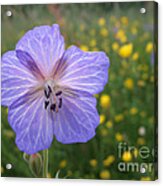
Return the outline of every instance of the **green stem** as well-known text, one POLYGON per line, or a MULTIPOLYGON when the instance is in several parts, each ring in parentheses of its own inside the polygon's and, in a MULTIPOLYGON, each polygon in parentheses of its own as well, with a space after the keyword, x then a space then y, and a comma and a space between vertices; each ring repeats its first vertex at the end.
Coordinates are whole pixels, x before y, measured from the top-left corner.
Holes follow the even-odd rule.
POLYGON ((43 178, 47 178, 48 174, 48 149, 47 149, 43 151, 43 178))

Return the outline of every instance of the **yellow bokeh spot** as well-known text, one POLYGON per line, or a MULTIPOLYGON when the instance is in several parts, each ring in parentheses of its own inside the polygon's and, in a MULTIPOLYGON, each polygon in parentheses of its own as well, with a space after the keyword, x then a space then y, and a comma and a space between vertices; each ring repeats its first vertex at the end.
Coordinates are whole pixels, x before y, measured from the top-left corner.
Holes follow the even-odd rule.
POLYGON ((47 175, 47 178, 52 178, 51 174, 49 172, 47 175))
POLYGON ((139 153, 138 149, 136 147, 133 152, 134 158, 137 158, 139 153))
POLYGON ((100 19, 99 17, 98 23, 100 26, 104 26, 106 23, 106 22, 105 18, 101 17, 100 19))
POLYGON ((105 167, 109 166, 115 161, 115 157, 113 155, 109 155, 104 161, 103 159, 103 164, 105 167))
POLYGON ((117 114, 114 118, 116 122, 120 122, 123 121, 124 117, 123 114, 117 114))
POLYGON ((1 165, 1 174, 3 174, 4 173, 4 169, 1 165))
POLYGON ((124 82, 124 87, 130 90, 132 90, 134 86, 134 84, 133 79, 129 78, 127 78, 124 82))
POLYGON ((102 108, 108 108, 110 105, 111 99, 109 95, 105 94, 103 94, 100 98, 100 104, 102 108))
POLYGON ((109 33, 107 29, 106 28, 102 28, 100 31, 101 36, 106 37, 107 37, 109 33))
POLYGON ((100 124, 103 124, 104 123, 106 119, 105 115, 101 114, 100 117, 100 124))
POLYGON ((113 122, 111 121, 107 121, 106 126, 108 128, 112 128, 113 124, 113 122))
POLYGON ((89 162, 90 166, 95 167, 97 166, 97 160, 95 159, 91 159, 89 162))
POLYGON ((116 39, 121 39, 125 34, 124 30, 120 29, 119 29, 115 36, 116 39))
POLYGON ((124 141, 122 140, 124 139, 122 134, 118 132, 118 133, 115 134, 115 137, 118 142, 124 141))
POLYGON ((90 42, 90 46, 93 47, 97 46, 96 45, 96 40, 94 39, 93 38, 90 42))
POLYGON ((109 171, 108 170, 104 170, 100 172, 100 178, 103 179, 109 179, 111 176, 109 171))
POLYGON ((144 138, 141 138, 141 137, 137 139, 137 144, 142 145, 146 144, 145 143, 145 142, 144 138))
POLYGON ((153 43, 152 42, 148 42, 146 46, 146 49, 145 49, 147 53, 151 53, 153 50, 153 43))
POLYGON ((122 24, 127 25, 128 25, 128 21, 129 22, 127 17, 126 16, 122 16, 124 17, 120 17, 122 18, 120 19, 122 24))
POLYGON ((113 51, 117 51, 119 48, 119 44, 116 42, 115 41, 112 45, 112 47, 113 51))
POLYGON ((127 42, 127 38, 126 35, 122 36, 120 39, 121 43, 126 43, 127 42))
POLYGON ((123 153, 122 158, 122 159, 124 162, 128 162, 132 160, 132 156, 131 152, 127 151, 123 153))
POLYGON ((132 107, 130 110, 130 114, 132 115, 136 115, 138 113, 138 109, 136 107, 132 107))
POLYGON ((136 61, 137 59, 138 61, 139 55, 139 54, 140 53, 136 52, 132 55, 132 60, 136 61))
POLYGON ((132 27, 131 29, 131 33, 134 35, 138 34, 136 33, 138 32, 136 27, 132 27))
POLYGON ((133 45, 130 43, 128 44, 126 44, 120 47, 119 51, 119 55, 123 58, 127 58, 131 56, 130 55, 132 54, 133 49, 133 45))
POLYGON ((108 135, 108 130, 104 128, 103 129, 102 128, 100 132, 101 136, 103 136, 104 137, 108 135))
POLYGON ((60 168, 65 168, 67 165, 67 160, 62 160, 59 165, 60 168))
POLYGON ((146 118, 146 112, 145 111, 141 111, 140 114, 140 116, 144 118, 145 116, 146 118))
POLYGON ((145 81, 141 80, 138 80, 137 85, 140 87, 144 87, 145 85, 145 81))
POLYGON ((141 179, 139 180, 144 181, 151 181, 151 178, 147 176, 148 177, 141 177, 141 179))
POLYGON ((88 51, 89 50, 87 46, 86 45, 82 45, 81 44, 80 49, 84 51, 88 51))

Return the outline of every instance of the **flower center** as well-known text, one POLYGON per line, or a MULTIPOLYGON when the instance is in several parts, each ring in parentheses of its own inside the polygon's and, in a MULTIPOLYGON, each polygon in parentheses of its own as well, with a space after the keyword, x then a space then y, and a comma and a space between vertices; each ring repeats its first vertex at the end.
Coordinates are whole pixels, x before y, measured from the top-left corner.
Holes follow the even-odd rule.
POLYGON ((45 98, 44 107, 46 110, 49 109, 52 111, 56 112, 57 114, 58 110, 62 107, 62 90, 58 90, 60 89, 56 86, 54 81, 49 80, 45 83, 44 90, 44 94, 45 98))

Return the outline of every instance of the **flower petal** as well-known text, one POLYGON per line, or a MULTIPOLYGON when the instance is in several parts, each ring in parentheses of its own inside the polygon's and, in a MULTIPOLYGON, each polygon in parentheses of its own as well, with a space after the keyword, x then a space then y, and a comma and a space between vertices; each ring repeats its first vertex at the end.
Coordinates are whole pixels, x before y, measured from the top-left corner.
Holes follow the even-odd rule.
POLYGON ((12 104, 9 108, 9 112, 8 117, 9 123, 13 129, 16 133, 16 143, 18 147, 21 151, 25 152, 28 154, 33 154, 41 150, 48 149, 51 144, 53 137, 53 129, 52 120, 50 114, 47 110, 44 109, 44 98, 40 96, 36 96, 36 98, 32 100, 33 101, 28 100, 28 95, 20 98, 12 104))
POLYGON ((95 134, 95 130, 97 126, 99 123, 99 117, 96 108, 96 100, 94 97, 90 96, 91 97, 64 97, 62 107, 54 117, 55 122, 54 127, 54 133, 58 141, 64 144, 74 143, 81 142, 86 142, 92 138, 95 134))
POLYGON ((41 69, 42 73, 46 76, 51 72, 56 62, 60 59, 64 52, 64 40, 61 34, 60 33, 59 26, 55 24, 52 27, 48 26, 39 26, 27 32, 20 40, 17 44, 16 46, 16 50, 21 50, 29 53, 34 60, 37 64, 37 66, 41 69))
POLYGON ((31 88, 35 86, 37 82, 36 78, 31 74, 31 72, 20 63, 16 56, 16 52, 14 51, 9 51, 2 56, 2 85, 1 91, 2 89, 2 105, 7 106, 8 106, 12 103, 19 97, 23 95, 28 92, 31 88))
POLYGON ((68 86, 73 89, 85 91, 89 92, 91 94, 95 94, 101 92, 103 89, 108 80, 108 74, 109 60, 105 53, 103 52, 84 52, 75 46, 73 46, 66 50, 62 59, 61 62, 63 64, 61 69, 60 70, 60 75, 58 79, 59 79, 61 85, 64 86, 68 86))
POLYGON ((29 70, 34 76, 38 78, 38 80, 44 80, 45 78, 41 72, 39 68, 31 56, 26 52, 20 50, 16 50, 16 55, 20 62, 21 63, 28 69, 29 69, 29 70))

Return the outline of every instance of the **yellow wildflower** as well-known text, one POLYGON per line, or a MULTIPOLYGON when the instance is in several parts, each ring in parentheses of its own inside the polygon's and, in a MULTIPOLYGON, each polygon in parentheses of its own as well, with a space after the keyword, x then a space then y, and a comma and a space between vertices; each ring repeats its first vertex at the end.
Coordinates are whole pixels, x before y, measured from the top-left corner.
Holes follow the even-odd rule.
POLYGON ((104 170, 100 172, 100 178, 103 179, 109 179, 111 176, 109 171, 108 170, 104 170))
POLYGON ((112 45, 112 49, 115 51, 117 51, 119 48, 119 44, 116 42, 115 41, 112 45))
POLYGON ((133 49, 133 45, 130 43, 128 44, 126 44, 120 47, 119 51, 119 55, 123 58, 128 58, 132 53, 133 49))
POLYGON ((118 142, 124 141, 122 140, 124 139, 122 134, 118 132, 118 133, 115 134, 115 137, 118 142))
POLYGON ((121 16, 121 20, 122 24, 127 25, 128 25, 128 18, 126 16, 123 16, 122 18, 121 16))
POLYGON ((132 107, 130 110, 130 114, 133 115, 137 114, 138 110, 136 107, 132 107))
POLYGON ((67 160, 62 160, 59 165, 60 168, 65 168, 67 165, 67 160))
POLYGON ((116 39, 118 39, 122 38, 125 34, 124 30, 120 29, 119 29, 115 36, 116 39))
POLYGON ((133 79, 129 78, 124 81, 124 85, 127 89, 132 90, 134 86, 134 84, 133 79))
POLYGON ((139 55, 139 54, 140 53, 136 52, 132 55, 132 60, 136 61, 137 59, 138 61, 139 55))
POLYGON ((89 50, 87 46, 86 45, 82 45, 81 44, 80 49, 84 51, 88 51, 89 50))
POLYGON ((106 118, 105 115, 101 114, 100 117, 100 124, 103 124, 104 123, 106 118))
POLYGON ((97 166, 97 160, 95 159, 91 159, 89 162, 90 166, 95 167, 97 166))
POLYGON ((109 95, 105 94, 103 94, 100 98, 100 104, 102 108, 108 108, 110 105, 111 99, 109 95))
POLYGON ((152 42, 148 42, 146 46, 146 49, 145 49, 147 53, 151 53, 153 49, 153 43, 152 42))
POLYGON ((116 122, 120 122, 123 121, 124 117, 123 114, 119 114, 117 115, 116 115, 114 119, 115 119, 116 122))
POLYGON ((106 124, 107 129, 108 128, 112 128, 113 124, 112 121, 108 121, 106 124))
POLYGON ((108 166, 112 164, 115 160, 115 157, 113 155, 109 155, 104 161, 103 159, 103 165, 107 167, 108 166))
POLYGON ((106 23, 106 22, 105 18, 101 17, 100 19, 99 17, 98 23, 100 26, 104 26, 106 23))
POLYGON ((129 151, 125 151, 122 156, 122 160, 126 162, 128 162, 132 160, 132 155, 129 151))
POLYGON ((109 33, 107 29, 106 28, 102 28, 100 31, 100 33, 103 37, 107 37, 109 33))
POLYGON ((126 43, 127 42, 127 38, 126 35, 122 36, 120 39, 121 43, 126 43))

